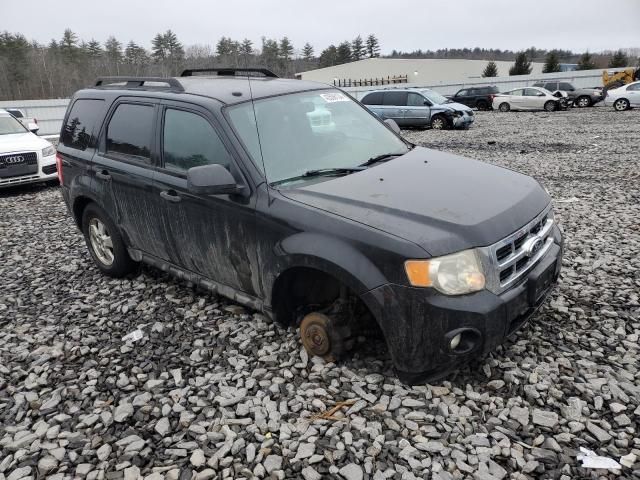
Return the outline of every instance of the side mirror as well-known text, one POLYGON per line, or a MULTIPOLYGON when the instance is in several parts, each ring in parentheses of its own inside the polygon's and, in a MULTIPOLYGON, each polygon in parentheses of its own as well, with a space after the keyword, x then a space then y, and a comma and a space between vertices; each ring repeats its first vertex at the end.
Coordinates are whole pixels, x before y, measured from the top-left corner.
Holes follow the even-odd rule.
POLYGON ((38 124, 34 123, 28 123, 28 127, 29 131, 35 134, 36 133, 39 131, 39 127, 38 124))
POLYGON ((238 186, 235 180, 229 171, 223 166, 219 164, 206 165, 190 168, 187 172, 187 185, 189 190, 195 194, 210 195, 239 193, 242 188, 238 186))
POLYGON ((383 122, 397 134, 401 134, 401 130, 397 123, 392 119, 387 119, 383 122))

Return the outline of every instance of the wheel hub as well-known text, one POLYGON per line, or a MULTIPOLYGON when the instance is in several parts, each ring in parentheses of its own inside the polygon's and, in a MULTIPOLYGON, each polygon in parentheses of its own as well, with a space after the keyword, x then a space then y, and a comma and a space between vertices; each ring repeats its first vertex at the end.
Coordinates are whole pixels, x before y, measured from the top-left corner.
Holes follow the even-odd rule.
POLYGON ((329 352, 331 344, 328 332, 324 327, 316 324, 313 324, 306 327, 302 326, 302 340, 304 345, 308 352, 312 353, 313 355, 322 356, 329 352))

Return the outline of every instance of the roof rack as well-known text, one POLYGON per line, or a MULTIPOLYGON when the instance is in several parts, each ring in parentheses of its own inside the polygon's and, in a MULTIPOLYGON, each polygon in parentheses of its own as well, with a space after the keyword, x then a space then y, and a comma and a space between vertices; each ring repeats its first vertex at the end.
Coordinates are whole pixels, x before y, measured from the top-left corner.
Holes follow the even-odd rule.
POLYGON ((226 67, 224 68, 209 68, 191 69, 187 69, 182 72, 181 77, 186 77, 193 76, 194 73, 215 73, 219 76, 235 76, 239 73, 257 73, 261 74, 265 77, 272 78, 279 78, 277 75, 267 68, 244 68, 226 67))
MULTIPOLYGON (((180 91, 185 91, 182 85, 176 78, 160 77, 140 77, 118 76, 111 76, 107 77, 98 77, 94 85, 97 87, 103 87, 119 83, 125 83, 125 88, 139 88, 152 85, 145 85, 151 83, 159 83, 166 84, 169 89, 180 91)), ((159 86, 153 85, 154 88, 159 86)))

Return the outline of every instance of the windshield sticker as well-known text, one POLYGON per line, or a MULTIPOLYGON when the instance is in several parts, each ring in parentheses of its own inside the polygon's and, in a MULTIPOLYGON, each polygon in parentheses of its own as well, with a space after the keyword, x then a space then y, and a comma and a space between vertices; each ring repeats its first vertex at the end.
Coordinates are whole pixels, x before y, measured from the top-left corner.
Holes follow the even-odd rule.
POLYGON ((325 93, 320 95, 327 103, 342 102, 346 102, 350 100, 346 97, 346 96, 341 93, 325 93))

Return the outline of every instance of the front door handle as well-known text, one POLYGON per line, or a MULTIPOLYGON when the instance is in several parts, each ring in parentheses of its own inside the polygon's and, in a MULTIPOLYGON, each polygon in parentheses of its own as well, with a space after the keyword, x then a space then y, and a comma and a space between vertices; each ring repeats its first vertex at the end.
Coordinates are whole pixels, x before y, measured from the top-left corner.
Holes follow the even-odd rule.
POLYGON ((109 173, 106 169, 101 169, 103 170, 98 170, 96 173, 96 177, 106 181, 108 181, 112 178, 109 173))
POLYGON ((165 200, 176 203, 181 201, 181 197, 179 196, 175 190, 166 190, 160 192, 160 196, 165 200))

